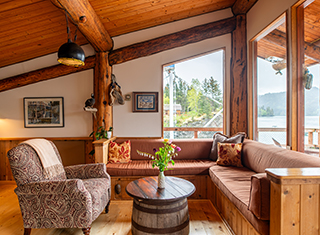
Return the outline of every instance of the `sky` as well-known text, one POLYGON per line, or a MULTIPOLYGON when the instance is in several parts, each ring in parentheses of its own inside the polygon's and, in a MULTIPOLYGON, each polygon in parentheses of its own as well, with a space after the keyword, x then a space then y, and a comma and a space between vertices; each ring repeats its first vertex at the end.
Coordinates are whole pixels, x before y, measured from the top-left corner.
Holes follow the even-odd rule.
POLYGON ((205 78, 209 79, 212 75, 213 78, 219 82, 221 90, 223 87, 223 57, 224 51, 220 50, 213 53, 202 56, 181 62, 175 64, 175 71, 176 75, 184 80, 190 85, 193 78, 198 78, 202 82, 205 78))
MULTIPOLYGON (((272 63, 268 61, 258 58, 258 94, 261 95, 268 93, 273 93, 286 91, 286 69, 285 69, 281 71, 283 75, 277 74, 276 76, 276 72, 272 67, 272 63)), ((319 89, 319 78, 320 66, 318 65, 308 67, 309 71, 313 76, 313 87, 318 87, 319 89)))

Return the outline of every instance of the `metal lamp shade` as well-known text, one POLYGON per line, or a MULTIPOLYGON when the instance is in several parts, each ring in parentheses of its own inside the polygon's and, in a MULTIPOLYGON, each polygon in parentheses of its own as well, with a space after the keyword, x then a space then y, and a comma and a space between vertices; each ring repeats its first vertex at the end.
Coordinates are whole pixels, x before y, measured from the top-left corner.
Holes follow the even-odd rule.
POLYGON ((64 64, 68 66, 72 66, 77 67, 82 66, 84 65, 85 55, 83 50, 80 46, 73 42, 69 41, 61 46, 58 51, 58 62, 62 64, 64 64))

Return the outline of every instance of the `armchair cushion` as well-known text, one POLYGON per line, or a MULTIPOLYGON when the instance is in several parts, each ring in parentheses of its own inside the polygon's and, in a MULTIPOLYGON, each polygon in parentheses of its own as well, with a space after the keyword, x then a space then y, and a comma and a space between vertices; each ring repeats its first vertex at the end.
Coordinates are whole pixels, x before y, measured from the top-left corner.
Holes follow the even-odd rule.
POLYGON ((68 179, 80 179, 99 178, 108 178, 110 181, 110 177, 106 170, 106 164, 102 163, 98 163, 94 164, 84 164, 69 166, 65 167, 66 175, 68 179))
POLYGON ((92 199, 82 180, 76 179, 78 180, 54 181, 46 181, 36 182, 20 186, 15 189, 15 191, 18 197, 23 219, 25 229, 26 228, 69 228, 78 227, 82 228, 89 227, 93 221, 92 212, 92 199))

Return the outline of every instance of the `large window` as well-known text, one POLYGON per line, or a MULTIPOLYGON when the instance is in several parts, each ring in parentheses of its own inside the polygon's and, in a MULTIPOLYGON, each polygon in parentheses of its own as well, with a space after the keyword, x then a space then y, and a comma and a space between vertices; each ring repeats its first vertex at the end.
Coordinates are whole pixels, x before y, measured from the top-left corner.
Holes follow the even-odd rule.
POLYGON ((287 113, 286 102, 287 94, 286 53, 286 37, 285 16, 277 21, 269 31, 265 33, 266 35, 256 41, 257 48, 256 53, 257 70, 256 71, 256 81, 255 106, 256 110, 255 121, 255 139, 264 143, 286 146, 286 131, 287 113))
POLYGON ((223 131, 224 115, 223 103, 224 75, 224 49, 182 61, 163 66, 163 122, 164 138, 178 139, 185 138, 212 138, 213 133, 217 131, 223 131))
POLYGON ((302 79, 304 94, 304 129, 305 127, 304 135, 304 149, 306 153, 319 155, 319 140, 318 136, 319 132, 319 86, 320 56, 314 51, 320 51, 320 26, 318 14, 318 10, 320 7, 320 0, 315 0, 309 5, 304 8, 304 41, 304 55, 302 69, 302 79))

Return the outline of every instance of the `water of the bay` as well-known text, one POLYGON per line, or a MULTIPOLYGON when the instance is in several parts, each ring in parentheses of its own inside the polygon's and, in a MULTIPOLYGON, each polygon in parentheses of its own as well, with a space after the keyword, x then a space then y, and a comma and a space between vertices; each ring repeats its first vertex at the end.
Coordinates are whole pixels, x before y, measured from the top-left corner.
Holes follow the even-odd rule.
MULTIPOLYGON (((286 116, 273 116, 271 117, 258 117, 258 128, 286 128, 286 116)), ((259 132, 259 141, 265 143, 269 144, 273 144, 273 142, 272 138, 285 145, 286 141, 286 133, 284 132, 259 132)), ((319 116, 305 116, 305 128, 308 128, 319 129, 319 116)), ((314 132, 313 135, 313 144, 317 144, 318 142, 318 133, 314 132)), ((307 132, 305 134, 305 144, 306 142, 307 144, 308 140, 307 132)))

